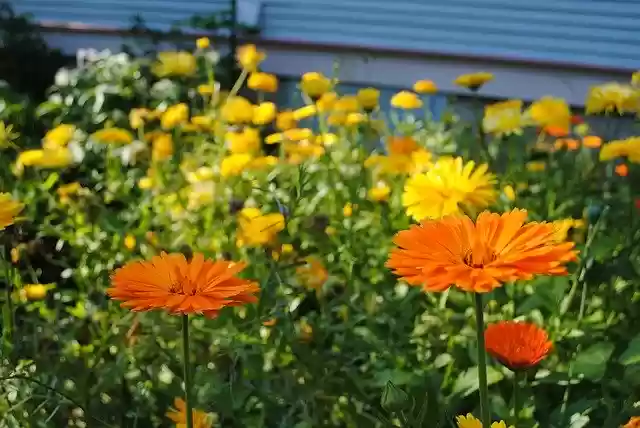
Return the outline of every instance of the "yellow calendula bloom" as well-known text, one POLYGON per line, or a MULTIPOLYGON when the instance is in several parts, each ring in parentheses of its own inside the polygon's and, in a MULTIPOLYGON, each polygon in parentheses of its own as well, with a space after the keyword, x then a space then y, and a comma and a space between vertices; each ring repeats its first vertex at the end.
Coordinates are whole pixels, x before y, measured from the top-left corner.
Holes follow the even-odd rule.
POLYGON ((160 52, 157 57, 157 61, 152 65, 152 72, 158 77, 173 77, 171 76, 184 77, 191 76, 195 74, 197 70, 197 64, 196 59, 190 52, 182 51, 176 52, 160 52))
MULTIPOLYGON (((170 411, 166 413, 166 416, 176 424, 176 428, 187 428, 187 410, 185 401, 181 398, 175 398, 174 405, 175 410, 170 411)), ((215 418, 203 411, 198 409, 192 409, 192 416, 193 428, 212 428, 215 418)))
POLYGON ((260 72, 253 72, 249 77, 247 84, 248 88, 258 91, 270 93, 276 92, 278 88, 278 80, 276 76, 272 74, 268 73, 260 72))
POLYGON ((124 245, 126 249, 130 251, 136 248, 136 239, 133 235, 129 234, 125 237, 124 241, 124 245))
POLYGON ((284 150, 288 157, 287 161, 292 164, 299 164, 305 160, 322 156, 326 152, 323 146, 309 139, 306 139, 298 142, 288 142, 284 143, 284 150))
POLYGON ((209 96, 213 94, 214 92, 214 88, 212 85, 208 84, 202 84, 197 87, 197 92, 201 95, 205 96, 209 96))
POLYGON ((484 72, 475 72, 477 73, 464 74, 457 77, 454 81, 455 85, 467 88, 473 91, 479 90, 482 86, 491 81, 494 80, 494 76, 492 73, 484 72))
POLYGON ((586 225, 584 220, 580 219, 567 218, 565 219, 557 220, 552 222, 555 230, 554 235, 554 239, 559 242, 562 242, 567 240, 569 233, 572 229, 584 229, 586 225))
POLYGON ((171 134, 167 133, 157 133, 154 137, 152 141, 152 160, 157 161, 162 161, 170 159, 173 155, 174 151, 174 147, 173 140, 171 134))
POLYGON ((599 156, 600 161, 607 161, 619 158, 626 158, 633 163, 640 163, 640 137, 631 137, 623 140, 614 140, 602 146, 599 156))
POLYGON ((266 54, 263 52, 258 50, 254 44, 248 44, 238 48, 236 55, 237 60, 242 69, 249 72, 254 72, 266 57, 266 54))
POLYGON ((76 126, 69 124, 60 124, 46 133, 43 139, 43 149, 52 149, 63 148, 67 146, 72 140, 76 131, 76 126))
POLYGON ((542 128, 555 127, 568 130, 571 124, 571 112, 569 106, 564 99, 549 96, 545 96, 531 104, 525 113, 526 117, 542 128))
POLYGON ((154 184, 153 178, 148 176, 141 178, 138 182, 138 187, 143 190, 146 190, 152 188, 154 184))
POLYGON ((295 119, 295 115, 293 111, 283 111, 277 114, 276 121, 276 128, 281 131, 292 129, 297 127, 297 120, 295 119))
POLYGON ((246 170, 252 160, 252 156, 249 154, 243 153, 245 154, 233 154, 225 157, 222 161, 220 167, 220 173, 222 177, 231 177, 239 175, 246 170))
POLYGON ((301 284, 307 288, 319 292, 329 277, 328 272, 323 263, 316 257, 312 256, 305 258, 305 264, 296 268, 296 277, 301 284))
POLYGON ((272 167, 278 164, 279 159, 274 156, 260 156, 251 160, 248 165, 248 169, 255 170, 272 167))
POLYGON ((334 92, 328 92, 323 94, 317 99, 316 104, 317 110, 320 112, 327 112, 333 109, 338 99, 338 95, 334 92))
POLYGON ((428 171, 414 175, 407 180, 402 198, 402 202, 408 214, 417 221, 427 218, 437 219, 450 214, 456 214, 465 211, 475 211, 486 208, 496 199, 495 176, 488 172, 488 166, 484 164, 477 166, 475 162, 471 161, 465 163, 462 158, 443 157, 437 160, 428 171))
POLYGON ((585 105, 587 114, 608 113, 615 112, 622 114, 629 112, 636 112, 640 111, 640 90, 633 86, 616 82, 612 82, 599 85, 591 88, 587 96, 585 105))
POLYGON ((60 202, 64 204, 70 202, 72 196, 76 195, 81 191, 82 187, 79 182, 74 182, 59 186, 57 190, 57 193, 60 199, 60 202))
POLYGON ((260 209, 247 207, 241 210, 238 217, 238 230, 236 243, 238 247, 251 247, 262 246, 271 243, 279 232, 283 230, 285 226, 285 220, 283 215, 279 213, 263 214, 260 209))
POLYGON ((184 102, 168 107, 161 117, 161 125, 163 129, 167 130, 172 129, 189 121, 189 107, 184 102))
POLYGON ((226 135, 226 140, 229 150, 233 154, 252 154, 257 152, 260 148, 260 135, 258 129, 248 127, 244 127, 239 131, 229 131, 226 135))
POLYGON ((253 123, 256 125, 265 125, 272 122, 276 118, 277 110, 276 105, 271 102, 263 102, 253 108, 253 123))
MULTIPOLYGON (((456 423, 458 428, 483 428, 482 422, 469 413, 466 416, 462 415, 456 417, 456 423)), ((497 422, 493 422, 490 428, 507 428, 506 422, 502 421, 497 422)), ((514 428, 512 425, 508 428, 514 428)))
POLYGON ((41 300, 45 298, 49 290, 55 288, 54 284, 26 284, 19 290, 19 294, 22 299, 32 301, 41 300))
POLYGON ((198 38, 196 41, 196 46, 197 48, 202 50, 207 49, 210 47, 210 39, 206 37, 201 37, 203 38, 198 38))
POLYGON ((302 75, 300 85, 301 90, 306 94, 313 99, 317 99, 325 93, 331 89, 331 83, 330 79, 325 76, 321 73, 317 72, 307 72, 302 75))
POLYGON ((514 201, 516 197, 516 193, 512 185, 505 185, 502 190, 505 197, 508 201, 514 201))
POLYGON ((234 96, 229 98, 228 98, 222 108, 221 114, 225 122, 232 124, 244 124, 252 122, 254 110, 253 111, 253 106, 246 98, 239 96, 234 96))
POLYGON ((113 127, 109 127, 95 132, 91 134, 91 138, 101 143, 108 144, 118 144, 122 145, 129 144, 133 142, 134 138, 133 134, 129 131, 125 129, 113 127))
POLYGON ((375 88, 362 88, 357 93, 357 99, 362 108, 369 111, 373 110, 377 107, 379 103, 380 91, 375 88))
POLYGON ((484 110, 483 127, 485 132, 499 136, 505 136, 513 134, 521 134, 523 126, 525 125, 524 117, 522 111, 523 102, 520 100, 506 100, 508 101, 499 102, 487 105, 484 110))
POLYGON ((317 113, 317 109, 316 105, 308 105, 297 109, 293 111, 292 116, 293 120, 296 121, 302 120, 311 117, 317 113))
POLYGON ((345 121, 345 125, 350 127, 358 125, 367 120, 367 116, 361 113, 349 113, 346 117, 345 121))
POLYGON ((285 141, 293 142, 297 142, 310 139, 314 135, 310 128, 294 128, 285 131, 281 133, 271 134, 265 139, 265 143, 270 144, 274 144, 279 143, 285 141))
POLYGON ((383 181, 379 181, 376 185, 368 190, 367 195, 368 199, 372 201, 377 202, 388 201, 391 191, 390 187, 383 181))
POLYGON ((72 154, 68 148, 61 148, 59 149, 50 149, 42 150, 40 149, 24 151, 19 154, 16 163, 16 172, 21 173, 25 166, 34 166, 44 168, 61 168, 70 165, 73 161, 72 154))
POLYGON ((391 99, 391 105, 396 108, 408 110, 413 109, 417 109, 422 107, 423 103, 416 93, 409 91, 402 91, 395 94, 391 99))
POLYGON ((201 115, 196 115, 198 116, 193 116, 191 119, 191 124, 202 130, 210 130, 213 128, 214 122, 212 117, 201 115))
POLYGON ((419 94, 432 94, 436 93, 438 89, 436 84, 430 80, 419 80, 414 83, 413 88, 414 91, 419 94))
POLYGON ((0 193, 0 230, 2 230, 8 226, 14 223, 15 219, 24 207, 23 204, 13 199, 10 194, 6 193, 0 193))
POLYGON ((343 210, 343 215, 346 217, 351 217, 353 213, 354 205, 350 203, 348 203, 344 205, 343 210))
POLYGON ((146 119, 150 116, 150 110, 143 108, 132 108, 129 113, 129 123, 132 129, 139 129, 143 127, 146 119))
POLYGON ((345 95, 336 100, 333 106, 333 110, 337 112, 348 113, 354 113, 360 111, 360 105, 357 96, 351 95, 345 95))

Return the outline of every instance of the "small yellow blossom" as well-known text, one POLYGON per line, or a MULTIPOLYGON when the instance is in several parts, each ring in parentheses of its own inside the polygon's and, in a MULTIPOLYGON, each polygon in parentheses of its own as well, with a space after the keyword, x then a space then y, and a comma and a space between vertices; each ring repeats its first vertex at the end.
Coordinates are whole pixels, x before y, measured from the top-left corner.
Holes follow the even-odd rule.
POLYGON ((631 137, 623 140, 614 140, 602 146, 599 156, 600 161, 608 161, 613 159, 626 157, 631 163, 640 163, 640 137, 631 137))
POLYGON ((508 201, 514 201, 516 197, 516 193, 512 185, 505 185, 502 190, 505 197, 508 201))
POLYGON ((0 193, 0 230, 2 230, 6 227, 14 223, 15 219, 20 212, 24 208, 23 204, 19 202, 12 199, 11 195, 7 193, 0 193))
POLYGON ((170 107, 162 114, 161 119, 161 125, 163 129, 167 130, 175 128, 177 126, 187 122, 189 117, 189 109, 186 103, 180 103, 170 107))
POLYGON ((345 204, 342 211, 343 211, 343 215, 346 217, 350 217, 353 215, 353 211, 356 206, 350 203, 346 203, 348 204, 345 204))
POLYGON ((316 114, 318 108, 314 105, 308 105, 303 107, 302 107, 295 110, 292 114, 293 119, 296 121, 302 120, 310 117, 316 114))
MULTIPOLYGON (((462 415, 456 417, 456 423, 458 428, 483 428, 482 422, 469 413, 466 416, 462 415)), ((490 428, 507 428, 506 422, 502 421, 497 422, 493 422, 490 428)), ((509 428, 515 428, 510 426, 509 428)))
POLYGON ((560 98, 556 98, 548 96, 545 96, 531 104, 525 113, 526 117, 542 128, 551 127, 555 127, 567 130, 570 128, 571 120, 571 112, 569 107, 565 100, 560 98))
POLYGON ((637 112, 640 107, 640 89, 627 84, 621 84, 617 82, 612 82, 592 87, 589 91, 585 104, 587 114, 608 113, 615 112, 622 114, 629 112, 637 112))
POLYGON ((130 250, 130 251, 134 249, 136 245, 136 239, 133 235, 129 234, 125 237, 124 241, 124 245, 126 249, 130 250))
POLYGON ((201 37, 203 38, 199 38, 196 40, 196 44, 197 48, 202 50, 207 49, 210 47, 210 42, 209 38, 205 37, 201 37))
POLYGON ((150 116, 150 111, 145 108, 132 108, 129 113, 129 122, 132 129, 138 129, 143 127, 145 123, 146 118, 150 116))
POLYGON ((580 219, 566 218, 568 219, 557 220, 552 222, 555 230, 554 235, 554 239, 559 242, 562 242, 567 240, 570 231, 574 229, 584 229, 586 225, 584 220, 580 219))
POLYGON ((317 110, 320 112, 327 112, 333 109, 338 99, 338 95, 334 92, 328 92, 323 94, 317 99, 316 104, 317 110))
POLYGON ((57 149, 66 147, 72 140, 76 131, 76 126, 69 124, 61 124, 53 129, 48 131, 45 135, 43 139, 43 149, 57 149))
POLYGON ((184 76, 182 77, 192 76, 197 71, 197 65, 196 58, 191 53, 183 51, 177 52, 160 52, 157 57, 157 61, 152 65, 152 72, 159 77, 184 76))
POLYGON ((41 300, 45 298, 49 290, 55 288, 53 284, 25 284, 19 292, 21 297, 26 300, 32 301, 41 300))
POLYGON ((238 224, 239 226, 236 243, 238 247, 242 247, 247 246, 252 247, 265 245, 271 243, 277 234, 285 228, 285 220, 283 215, 279 213, 263 214, 260 209, 247 207, 241 210, 238 217, 238 224))
POLYGON ((416 93, 408 91, 402 91, 397 93, 393 96, 391 100, 391 104, 393 107, 408 110, 413 109, 417 109, 422 107, 423 103, 416 93))
POLYGON ((139 188, 144 190, 149 189, 153 187, 153 180, 152 178, 147 176, 142 178, 138 181, 138 186, 139 188))
POLYGON ((221 114, 223 119, 228 123, 233 124, 240 124, 251 123, 253 118, 253 106, 245 97, 235 96, 227 99, 222 108, 221 114))
POLYGON ((227 144, 231 153, 234 154, 252 154, 256 152, 260 149, 260 135, 258 129, 249 127, 245 127, 239 131, 231 131, 227 132, 226 137, 227 144))
POLYGON ((205 96, 209 96, 213 94, 214 90, 213 86, 209 84, 202 84, 197 87, 197 92, 201 95, 205 96))
POLYGON ((256 125, 265 125, 272 122, 275 118, 277 113, 276 105, 271 102, 264 102, 254 107, 253 112, 253 123, 256 125))
POLYGON ((220 168, 220 173, 222 177, 231 177, 239 175, 245 170, 252 160, 251 154, 234 154, 227 156, 222 160, 220 168))
POLYGON ((252 72, 256 71, 260 63, 266 58, 266 54, 263 52, 258 50, 256 46, 252 44, 250 44, 239 47, 237 51, 236 57, 240 65, 245 71, 252 72))
POLYGON ((107 144, 130 144, 134 139, 134 138, 131 132, 125 129, 113 127, 108 127, 101 130, 95 132, 90 136, 96 141, 107 144))
POLYGON ((317 72, 308 72, 303 74, 301 79, 300 86, 302 91, 306 94, 313 99, 317 99, 325 93, 329 91, 331 87, 331 83, 330 79, 325 76, 321 73, 317 72))
POLYGON ((205 130, 210 130, 213 128, 214 122, 212 117, 201 115, 196 115, 198 116, 193 116, 191 119, 191 123, 200 129, 205 130))
POLYGON ((64 204, 69 203, 71 196, 78 194, 83 187, 77 182, 73 182, 68 184, 59 186, 57 190, 57 193, 60 199, 60 202, 64 204))
POLYGON ((455 85, 467 88, 473 91, 479 90, 482 86, 491 81, 494 80, 494 75, 490 73, 486 72, 476 72, 478 73, 465 74, 458 76, 454 81, 455 85))
POLYGON ((276 121, 276 128, 281 131, 288 130, 297 127, 297 120, 295 119, 294 112, 290 111, 283 111, 277 114, 276 121))
POLYGON ((270 93, 276 92, 278 89, 278 80, 276 76, 272 74, 268 73, 260 72, 253 72, 249 77, 247 84, 248 88, 258 91, 270 93))
POLYGON ((436 84, 430 80, 419 80, 414 83, 413 88, 414 91, 419 94, 432 94, 436 93, 438 89, 436 84))
POLYGON ((377 107, 379 103, 380 91, 375 88, 362 88, 357 93, 357 99, 362 108, 368 111, 372 111, 377 107))
POLYGON ((373 187, 368 190, 367 195, 369 200, 376 202, 387 201, 391 192, 390 187, 384 182, 380 181, 373 187))
POLYGON ((350 126, 356 126, 360 124, 365 121, 366 121, 366 117, 364 114, 360 113, 350 113, 346 116, 345 125, 350 126))
POLYGON ((173 144, 173 140, 171 134, 167 133, 159 133, 153 138, 152 145, 152 159, 155 161, 161 161, 169 159, 173 156, 174 149, 173 144))
POLYGON ((484 110, 483 127, 485 132, 500 136, 505 136, 513 134, 521 134, 523 126, 525 125, 522 110, 523 102, 520 100, 509 100, 487 105, 484 110))
POLYGON ((70 150, 66 148, 62 148, 60 149, 49 149, 43 150, 37 149, 24 151, 19 154, 16 163, 16 171, 19 175, 23 170, 25 166, 33 166, 45 168, 59 168, 67 166, 71 164, 73 160, 70 150))

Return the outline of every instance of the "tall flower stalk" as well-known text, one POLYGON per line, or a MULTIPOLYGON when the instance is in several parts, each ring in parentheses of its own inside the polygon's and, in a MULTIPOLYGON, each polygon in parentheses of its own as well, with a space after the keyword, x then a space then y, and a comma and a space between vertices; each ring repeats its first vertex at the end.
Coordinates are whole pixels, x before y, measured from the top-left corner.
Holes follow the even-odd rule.
POLYGON ((484 312, 482 294, 478 293, 475 293, 475 309, 476 323, 477 345, 478 374, 479 382, 480 405, 481 411, 481 420, 484 427, 489 427, 491 419, 490 415, 488 395, 487 366, 485 349, 484 326, 484 312))
POLYGON ((193 428, 193 405, 191 391, 192 393, 191 376, 190 357, 189 334, 189 317, 187 313, 182 316, 182 330, 183 352, 183 362, 184 384, 185 393, 186 415, 186 428, 193 428))

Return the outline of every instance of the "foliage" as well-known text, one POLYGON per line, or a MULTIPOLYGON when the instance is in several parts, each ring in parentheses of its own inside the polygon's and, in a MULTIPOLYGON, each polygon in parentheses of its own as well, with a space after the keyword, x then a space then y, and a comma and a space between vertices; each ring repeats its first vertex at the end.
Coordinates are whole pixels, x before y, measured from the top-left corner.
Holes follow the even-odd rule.
MULTIPOLYGON (((299 98, 302 109, 270 116, 270 106, 255 107, 236 95, 252 70, 246 68, 229 94, 215 85, 215 53, 201 48, 193 56, 197 68, 191 72, 189 58, 172 56, 171 64, 120 54, 84 52, 76 68, 59 71, 49 99, 38 108, 50 127, 36 162, 24 154, 30 143, 19 139, 0 153, 2 164, 0 187, 24 203, 23 220, 2 232, 4 286, 0 413, 4 426, 16 427, 85 426, 169 426, 165 414, 181 391, 180 319, 158 313, 135 314, 121 309, 104 295, 112 271, 123 263, 168 251, 247 261, 246 277, 260 280, 260 303, 224 311, 215 320, 193 317, 191 335, 196 407, 216 414, 219 427, 288 427, 453 426, 454 416, 477 410, 478 373, 472 296, 456 289, 428 294, 397 280, 385 266, 394 234, 413 223, 403 207, 403 188, 407 177, 433 169, 436 162, 450 154, 488 164, 497 178, 493 211, 527 208, 530 219, 555 221, 581 248, 580 262, 570 267, 571 275, 509 284, 486 295, 486 320, 527 319, 547 329, 555 351, 528 375, 518 427, 615 427, 627 421, 639 399, 638 262, 640 171, 628 153, 601 163, 597 141, 588 125, 565 115, 554 100, 547 100, 522 113, 517 102, 519 126, 495 127, 509 132, 484 133, 476 124, 460 122, 452 107, 438 119, 425 107, 428 94, 403 97, 389 115, 368 97, 366 110, 356 94, 330 95, 341 88, 333 76, 321 95, 308 89, 313 82, 325 84, 317 75, 307 77, 299 98), (53 284, 42 298, 29 298, 24 284, 53 284), (63 166, 47 167, 53 149, 70 153, 63 166)), ((488 371, 493 416, 510 420, 513 373, 492 361, 488 371)), ((261 57, 246 49, 240 63, 258 66, 261 57)), ((488 81, 466 80, 472 96, 488 81)), ((444 197, 451 197, 459 181, 453 180, 444 197)), ((255 99, 266 99, 270 94, 257 92, 255 99)))

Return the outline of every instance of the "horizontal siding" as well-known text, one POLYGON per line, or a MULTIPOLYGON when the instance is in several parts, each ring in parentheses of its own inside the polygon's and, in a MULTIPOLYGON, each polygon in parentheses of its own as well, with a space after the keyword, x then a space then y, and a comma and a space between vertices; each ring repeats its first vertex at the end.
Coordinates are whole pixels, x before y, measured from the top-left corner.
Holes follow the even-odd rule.
MULTIPOLYGON (((640 68, 640 0, 539 0, 535 1, 501 0, 396 0, 263 0, 261 19, 262 35, 266 38, 332 44, 342 44, 456 54, 484 55, 520 59, 555 61, 620 68, 640 68)), ((140 15, 151 29, 169 29, 174 22, 196 15, 205 15, 229 9, 230 0, 12 0, 17 11, 33 13, 38 20, 69 21, 123 28, 129 27, 133 15, 140 15)))
POLYGON ((31 13, 37 20, 44 21, 67 22, 75 22, 92 25, 125 28, 130 27, 133 17, 137 15, 143 18, 148 27, 159 30, 169 30, 176 21, 182 21, 196 15, 206 15, 228 10, 230 4, 228 0, 191 0, 187 1, 173 0, 9 0, 16 12, 31 13))

